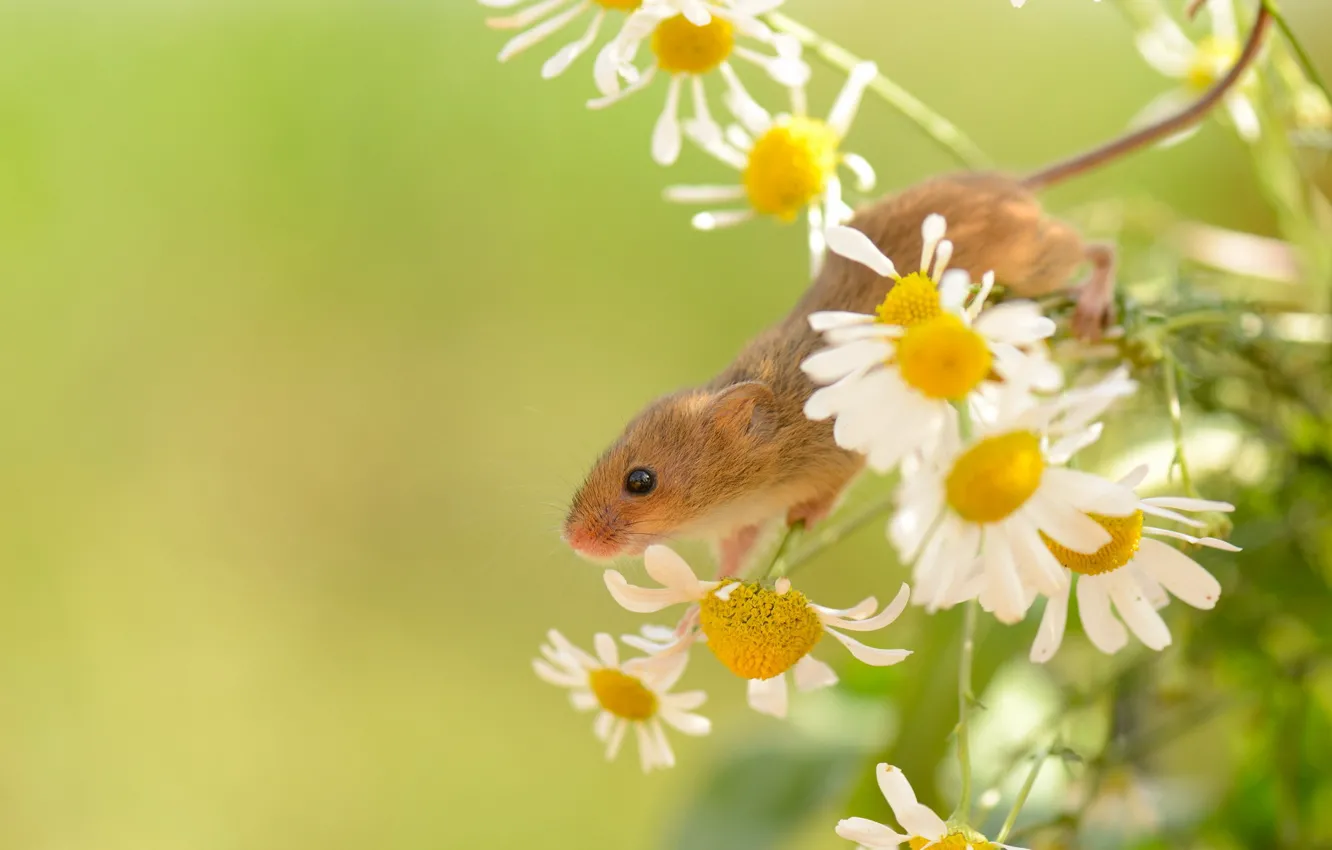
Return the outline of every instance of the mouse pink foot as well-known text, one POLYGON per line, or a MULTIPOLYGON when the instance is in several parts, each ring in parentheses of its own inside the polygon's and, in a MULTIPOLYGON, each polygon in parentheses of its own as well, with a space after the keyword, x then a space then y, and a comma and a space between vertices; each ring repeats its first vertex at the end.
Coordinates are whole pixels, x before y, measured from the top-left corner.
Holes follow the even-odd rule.
POLYGON ((1078 289, 1077 301, 1071 320, 1071 330, 1077 338, 1095 342, 1115 318, 1114 297, 1115 250, 1111 245, 1093 244, 1085 248, 1086 257, 1093 267, 1087 279, 1078 289))
POLYGON ((722 578, 739 575, 752 553, 761 533, 761 527, 757 525, 749 525, 735 530, 720 540, 718 547, 718 555, 719 569, 718 578, 722 578))
POLYGON ((840 496, 840 492, 831 495, 810 500, 797 504, 789 509, 787 515, 787 526, 794 526, 798 523, 803 523, 804 528, 808 529, 825 519, 834 509, 840 496))

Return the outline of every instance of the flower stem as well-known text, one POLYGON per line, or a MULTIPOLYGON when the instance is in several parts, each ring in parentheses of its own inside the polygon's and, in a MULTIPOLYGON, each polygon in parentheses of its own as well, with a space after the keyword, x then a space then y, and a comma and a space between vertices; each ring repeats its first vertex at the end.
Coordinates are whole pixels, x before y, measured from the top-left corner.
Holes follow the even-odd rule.
POLYGON ((1167 346, 1164 350, 1162 366, 1173 440, 1175 450, 1173 464, 1178 466, 1181 480, 1187 496, 1196 497, 1185 453, 1183 433, 1182 412, 1178 386, 1178 365, 1173 351, 1167 346))
POLYGON ((1035 761, 1024 782, 1015 801, 1006 818, 1002 827, 995 840, 997 842, 1003 842, 1009 835, 1020 813, 1023 808, 1038 777, 1052 749, 1053 743, 1044 748, 1036 754, 1035 761))
POLYGON ((951 820, 966 823, 970 815, 972 790, 972 768, 970 754, 969 723, 969 711, 974 697, 971 684, 977 614, 977 604, 974 599, 965 604, 964 615, 964 624, 958 674, 958 703, 959 719, 957 727, 957 751, 961 774, 961 788, 959 801, 951 820))
POLYGON ((1274 22, 1289 44, 1305 74, 1314 85, 1321 90, 1325 98, 1332 102, 1332 92, 1322 78, 1316 66, 1285 18, 1278 9, 1275 0, 1264 0, 1263 5, 1274 22))
POLYGON ((849 519, 820 531, 811 545, 793 554, 785 563, 785 573, 790 574, 798 567, 813 559, 826 550, 839 543, 848 536, 891 510, 895 504, 895 495, 891 494, 869 504, 849 519))
POLYGON ((806 528, 804 520, 799 520, 792 524, 788 525, 766 572, 764 578, 770 578, 785 575, 791 565, 783 559, 793 538, 806 528))
MULTIPOLYGON (((961 164, 969 168, 983 168, 990 165, 990 160, 961 130, 880 72, 869 84, 869 89, 917 125, 961 164)), ((792 36, 830 66, 847 73, 863 61, 846 49, 781 13, 773 12, 767 15, 768 23, 777 31, 792 36)))

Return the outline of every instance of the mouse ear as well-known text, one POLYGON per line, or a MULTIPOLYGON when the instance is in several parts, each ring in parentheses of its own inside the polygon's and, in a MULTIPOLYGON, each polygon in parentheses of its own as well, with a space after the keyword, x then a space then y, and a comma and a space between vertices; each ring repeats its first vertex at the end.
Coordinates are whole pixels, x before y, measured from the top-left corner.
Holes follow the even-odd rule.
POLYGON ((748 381, 731 386, 718 394, 709 403, 709 412, 713 421, 720 429, 737 434, 749 434, 766 439, 776 430, 777 420, 774 404, 775 400, 771 387, 760 381, 748 381))

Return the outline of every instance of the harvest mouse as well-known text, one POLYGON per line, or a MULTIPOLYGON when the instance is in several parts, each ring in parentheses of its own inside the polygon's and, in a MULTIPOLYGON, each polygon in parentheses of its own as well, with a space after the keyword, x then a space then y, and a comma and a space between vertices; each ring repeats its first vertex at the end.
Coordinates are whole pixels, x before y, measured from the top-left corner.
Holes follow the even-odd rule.
MULTIPOLYGON (((717 544, 720 575, 736 574, 764 528, 777 519, 810 526, 824 518, 864 463, 863 457, 837 447, 831 423, 811 421, 802 411, 814 387, 798 365, 823 344, 806 320, 812 312, 830 310, 870 313, 882 300, 893 282, 850 260, 830 254, 820 274, 787 316, 746 345, 734 362, 708 383, 661 397, 641 412, 597 462, 574 498, 561 535, 579 554, 597 559, 640 554, 649 544, 672 538, 702 538, 717 544)), ((963 173, 935 178, 873 203, 857 213, 849 225, 867 235, 899 267, 909 268, 922 251, 921 222, 933 212, 945 217, 954 251, 951 264, 977 277, 989 270, 1018 297, 1036 297, 1065 288, 1080 265, 1088 263, 1091 271, 1077 289, 1074 331, 1094 336, 1111 316, 1114 254, 1108 246, 1086 244, 1073 227, 1045 216, 1034 192, 1177 133, 1201 119, 1240 80, 1259 51, 1271 18, 1263 5, 1236 65, 1193 105, 1171 117, 1021 179, 992 173, 963 173)))

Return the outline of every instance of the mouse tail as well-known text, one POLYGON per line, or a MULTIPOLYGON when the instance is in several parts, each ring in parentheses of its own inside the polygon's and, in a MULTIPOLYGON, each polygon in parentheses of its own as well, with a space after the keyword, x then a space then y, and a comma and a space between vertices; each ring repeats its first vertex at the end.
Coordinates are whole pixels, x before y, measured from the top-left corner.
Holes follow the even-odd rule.
POLYGON ((1207 115, 1237 84, 1249 69, 1260 50, 1271 23, 1271 15, 1265 2, 1260 2, 1256 19, 1241 53, 1227 74, 1191 105, 1177 113, 1141 129, 1118 138, 1092 150, 1047 167, 1024 178, 1021 183, 1031 190, 1039 190, 1113 161, 1137 150, 1168 138, 1190 127, 1207 115))

